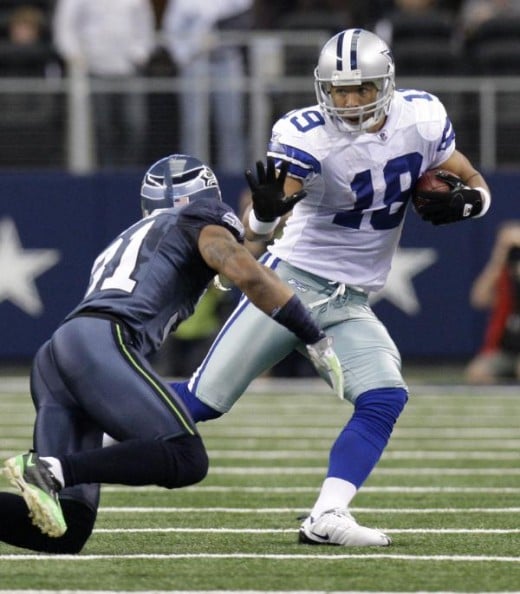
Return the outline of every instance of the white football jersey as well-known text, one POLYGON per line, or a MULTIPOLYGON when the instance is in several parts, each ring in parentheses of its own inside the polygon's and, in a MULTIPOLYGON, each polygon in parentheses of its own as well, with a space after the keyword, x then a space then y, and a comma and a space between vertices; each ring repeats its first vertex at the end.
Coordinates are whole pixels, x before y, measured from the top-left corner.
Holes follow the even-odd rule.
POLYGON ((449 158, 455 149, 455 134, 444 107, 437 97, 423 91, 405 89, 395 92, 385 125, 379 132, 354 135, 341 130, 323 114, 318 105, 291 111, 274 125, 268 155, 290 162, 289 175, 301 179, 307 194, 294 208, 281 236, 269 249, 276 256, 303 270, 334 281, 361 288, 367 292, 381 290, 389 273, 392 259, 398 244, 412 189, 419 176, 426 170, 437 166, 449 158))

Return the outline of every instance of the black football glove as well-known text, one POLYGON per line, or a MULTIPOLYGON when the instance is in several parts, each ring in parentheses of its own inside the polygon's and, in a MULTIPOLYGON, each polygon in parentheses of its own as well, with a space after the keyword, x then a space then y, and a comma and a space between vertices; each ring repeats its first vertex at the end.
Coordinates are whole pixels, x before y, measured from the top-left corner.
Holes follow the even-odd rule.
POLYGON ((267 222, 271 222, 284 215, 292 209, 295 204, 305 197, 306 193, 303 189, 290 196, 285 196, 284 191, 284 185, 289 163, 283 160, 278 177, 276 176, 275 161, 273 157, 267 157, 267 168, 265 168, 262 161, 257 161, 256 165, 257 173, 257 179, 249 169, 245 171, 245 176, 252 193, 252 201, 254 214, 258 221, 267 222))
POLYGON ((416 196, 416 200, 414 204, 416 211, 423 220, 428 221, 435 225, 447 224, 477 216, 482 211, 483 205, 483 197, 481 192, 477 189, 473 189, 465 185, 462 179, 447 172, 439 171, 436 175, 436 177, 447 183, 451 188, 449 192, 426 191, 419 191, 416 196))

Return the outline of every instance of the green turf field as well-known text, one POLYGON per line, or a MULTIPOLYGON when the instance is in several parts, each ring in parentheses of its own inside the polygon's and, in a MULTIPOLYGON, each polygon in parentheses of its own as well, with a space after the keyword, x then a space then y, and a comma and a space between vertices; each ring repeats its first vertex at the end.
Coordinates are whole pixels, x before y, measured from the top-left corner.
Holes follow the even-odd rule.
MULTIPOLYGON (((300 516, 309 511, 324 475, 329 447, 351 412, 350 404, 341 403, 319 383, 273 383, 260 380, 227 417, 200 426, 212 461, 209 474, 201 485, 178 491, 116 486, 104 487, 96 532, 79 556, 43 556, 0 544, 0 594, 8 590, 127 591, 155 591, 480 592, 520 592, 520 390, 511 388, 468 389, 445 386, 412 386, 412 396, 380 464, 354 502, 353 513, 361 523, 386 530, 395 540, 390 548, 376 549, 301 546, 295 543, 300 516)), ((0 379, 0 458, 30 447, 33 413, 25 382, 0 379)), ((8 488, 2 476, 0 487, 8 488)))

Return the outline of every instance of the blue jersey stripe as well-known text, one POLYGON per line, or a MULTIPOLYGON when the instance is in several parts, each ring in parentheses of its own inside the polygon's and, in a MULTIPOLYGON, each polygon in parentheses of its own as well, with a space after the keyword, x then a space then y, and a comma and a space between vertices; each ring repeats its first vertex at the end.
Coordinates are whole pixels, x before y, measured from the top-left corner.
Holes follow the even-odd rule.
POLYGON ((437 149, 437 151, 443 151, 447 149, 455 140, 455 133, 451 122, 449 118, 447 117, 441 140, 437 149))
POLYGON ((267 155, 275 158, 278 166, 280 160, 289 161, 288 173, 295 177, 302 179, 306 178, 312 171, 317 174, 321 173, 321 166, 320 162, 308 153, 300 149, 291 146, 278 143, 272 144, 269 148, 267 155))

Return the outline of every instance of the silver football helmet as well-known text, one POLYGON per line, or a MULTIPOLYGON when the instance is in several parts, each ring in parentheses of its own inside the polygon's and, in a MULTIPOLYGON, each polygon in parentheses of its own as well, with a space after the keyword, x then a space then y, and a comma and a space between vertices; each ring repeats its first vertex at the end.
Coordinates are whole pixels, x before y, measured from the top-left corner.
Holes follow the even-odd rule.
POLYGON ((341 128, 354 133, 364 132, 380 122, 389 110, 395 86, 395 68, 391 51, 385 42, 376 35, 364 29, 349 29, 341 32, 330 39, 323 47, 314 73, 315 81, 315 90, 318 102, 325 113, 341 128), (338 108, 333 105, 330 93, 331 86, 358 86, 365 82, 373 82, 377 89, 377 100, 362 107, 338 108), (344 120, 344 118, 357 119, 356 123, 344 120))
POLYGON ((148 169, 144 176, 141 187, 141 209, 145 217, 155 210, 174 207, 183 207, 195 199, 205 197, 221 200, 221 194, 217 178, 211 169, 196 158, 188 155, 180 154, 173 154, 159 160, 148 169))

